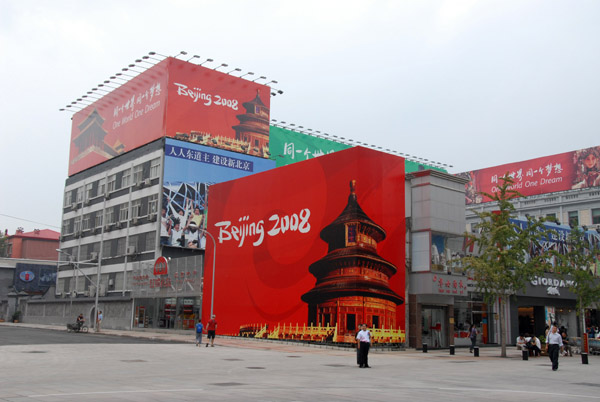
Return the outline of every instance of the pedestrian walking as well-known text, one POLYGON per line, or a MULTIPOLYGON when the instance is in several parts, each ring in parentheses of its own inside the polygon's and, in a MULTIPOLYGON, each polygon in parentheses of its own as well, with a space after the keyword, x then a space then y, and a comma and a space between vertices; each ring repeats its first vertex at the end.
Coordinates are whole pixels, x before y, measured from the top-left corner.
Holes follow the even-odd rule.
POLYGON ((103 314, 101 310, 100 309, 97 316, 96 325, 96 332, 100 332, 101 323, 103 318, 103 314))
POLYGON ((371 368, 368 364, 368 354, 370 347, 371 335, 367 328, 366 324, 362 324, 361 331, 357 334, 356 338, 358 342, 359 356, 359 362, 360 368, 371 368))
MULTIPOLYGON (((207 337, 209 341, 210 339, 210 346, 214 348, 214 342, 216 331, 217 325, 216 316, 212 315, 207 325, 207 337)), ((207 341, 206 347, 208 347, 208 343, 207 341)))
POLYGON ((472 353, 476 345, 477 335, 477 329, 475 325, 473 324, 471 324, 469 331, 469 337, 471 341, 469 352, 472 353))
POLYGON ((201 346, 202 343, 202 339, 203 325, 201 321, 201 319, 199 319, 195 327, 196 331, 196 347, 201 346))
POLYGON ((558 328, 554 325, 551 330, 548 334, 547 342, 548 346, 548 354, 550 359, 552 363, 552 370, 554 371, 558 370, 560 350, 563 346, 562 336, 558 332, 558 328))

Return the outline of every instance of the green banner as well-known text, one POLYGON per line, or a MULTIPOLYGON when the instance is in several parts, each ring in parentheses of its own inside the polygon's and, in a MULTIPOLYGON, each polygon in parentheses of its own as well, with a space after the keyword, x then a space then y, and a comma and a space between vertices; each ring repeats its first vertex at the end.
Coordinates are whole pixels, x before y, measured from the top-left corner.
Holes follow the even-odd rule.
MULTIPOLYGON (((283 166, 346 149, 352 147, 349 145, 297 132, 274 126, 270 126, 270 135, 269 144, 271 159, 276 161, 276 167, 283 166)), ((446 172, 446 170, 436 167, 408 160, 405 160, 405 172, 408 173, 423 170, 436 170, 446 172)))

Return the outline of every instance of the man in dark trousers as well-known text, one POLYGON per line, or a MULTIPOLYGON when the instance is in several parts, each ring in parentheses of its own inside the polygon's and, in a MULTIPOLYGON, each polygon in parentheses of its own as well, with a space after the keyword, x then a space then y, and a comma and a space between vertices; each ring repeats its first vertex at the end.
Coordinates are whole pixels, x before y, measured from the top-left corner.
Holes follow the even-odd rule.
MULTIPOLYGON (((216 331, 217 323, 215 314, 214 316, 213 314, 210 320, 207 325, 207 336, 210 341, 211 348, 212 347, 214 347, 214 342, 216 331)), ((208 347, 208 343, 207 341, 206 347, 208 347)))
POLYGON ((358 342, 359 354, 359 360, 360 368, 371 368, 368 364, 368 354, 370 346, 371 339, 371 335, 367 328, 366 324, 362 324, 361 331, 357 334, 356 338, 358 342))
POLYGON ((547 339, 548 349, 548 354, 550 359, 552 363, 552 370, 554 371, 558 370, 559 361, 559 356, 560 350, 563 346, 562 336, 558 333, 558 329, 556 325, 553 325, 548 335, 547 339))

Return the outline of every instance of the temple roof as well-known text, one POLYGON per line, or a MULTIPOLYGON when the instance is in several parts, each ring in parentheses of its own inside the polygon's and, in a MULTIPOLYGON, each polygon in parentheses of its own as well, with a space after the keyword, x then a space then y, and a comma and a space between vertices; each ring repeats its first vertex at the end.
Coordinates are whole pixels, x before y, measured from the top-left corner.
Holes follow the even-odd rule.
POLYGON ((353 180, 350 183, 350 194, 348 198, 348 203, 340 215, 330 224, 321 230, 320 237, 328 244, 332 242, 339 233, 340 227, 343 228, 345 223, 358 222, 366 225, 373 229, 370 234, 377 243, 385 239, 386 234, 383 228, 372 220, 370 218, 362 209, 358 203, 355 191, 357 181, 353 180))

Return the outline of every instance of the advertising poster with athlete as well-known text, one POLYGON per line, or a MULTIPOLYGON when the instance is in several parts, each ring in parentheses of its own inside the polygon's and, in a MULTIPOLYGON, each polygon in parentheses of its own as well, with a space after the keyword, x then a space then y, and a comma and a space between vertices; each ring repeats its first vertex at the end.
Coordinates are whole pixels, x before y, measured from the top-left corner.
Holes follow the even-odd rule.
POLYGON ((366 323, 371 329, 376 342, 404 343, 405 301, 405 234, 404 159, 361 147, 355 147, 243 178, 211 186, 209 198, 208 232, 215 238, 216 247, 207 241, 203 302, 203 317, 217 316, 219 333, 232 335, 264 338, 353 342, 359 324, 366 323), (214 279, 211 270, 214 255, 216 259, 214 279))
POLYGON ((514 179, 515 183, 511 188, 526 196, 536 195, 569 190, 600 186, 600 146, 518 162, 457 174, 469 180, 466 186, 466 204, 474 204, 491 201, 488 197, 480 193, 495 194, 501 178, 507 173, 514 179))
POLYGON ((164 136, 260 157, 268 158, 270 91, 269 87, 178 59, 167 58, 117 88, 113 81, 98 87, 96 92, 107 91, 104 96, 73 115, 68 175, 74 174, 164 136))
POLYGON ((235 179, 275 168, 275 162, 271 160, 190 143, 167 138, 165 142, 165 154, 163 192, 161 207, 161 224, 160 231, 161 245, 166 246, 205 249, 206 238, 203 232, 206 228, 207 202, 209 187, 213 184, 235 179))

